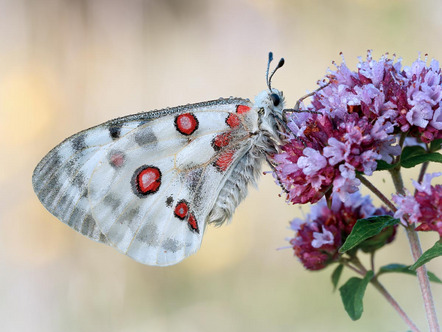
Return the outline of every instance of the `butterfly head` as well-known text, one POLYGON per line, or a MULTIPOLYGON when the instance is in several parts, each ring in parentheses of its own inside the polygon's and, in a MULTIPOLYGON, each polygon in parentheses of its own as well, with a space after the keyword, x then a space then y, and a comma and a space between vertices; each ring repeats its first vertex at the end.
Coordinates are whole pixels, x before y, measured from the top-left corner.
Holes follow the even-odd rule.
POLYGON ((259 127, 261 131, 269 133, 270 135, 274 137, 278 136, 278 132, 282 132, 284 127, 283 123, 283 119, 284 97, 282 91, 272 89, 271 91, 267 90, 263 91, 256 96, 254 106, 258 109, 259 121, 259 127))
POLYGON ((255 98, 254 104, 257 108, 261 109, 261 116, 266 117, 271 114, 278 117, 282 119, 282 111, 284 107, 284 99, 283 92, 275 89, 270 90, 265 90, 258 94, 255 98))

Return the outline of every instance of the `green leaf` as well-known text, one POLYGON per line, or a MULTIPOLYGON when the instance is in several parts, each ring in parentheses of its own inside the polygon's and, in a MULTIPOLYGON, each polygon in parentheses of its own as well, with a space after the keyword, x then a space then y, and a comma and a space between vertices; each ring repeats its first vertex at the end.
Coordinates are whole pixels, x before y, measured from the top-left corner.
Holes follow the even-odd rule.
POLYGON ((365 240, 380 233, 384 228, 395 225, 399 223, 399 219, 396 219, 391 216, 386 215, 384 216, 377 216, 364 219, 357 220, 357 221, 342 247, 339 250, 339 252, 343 253, 355 247, 360 244, 365 240))
POLYGON ((331 276, 331 278, 333 286, 333 290, 335 291, 340 278, 343 270, 344 266, 343 264, 339 264, 333 272, 331 276))
POLYGON ((377 166, 376 171, 389 170, 396 167, 399 164, 397 163, 393 164, 389 164, 383 160, 377 160, 377 166))
POLYGON ((442 256, 442 240, 437 241, 434 246, 423 253, 421 257, 409 268, 414 271, 415 270, 419 267, 425 264, 434 258, 441 256, 442 256))
POLYGON ((395 231, 395 227, 393 226, 389 226, 385 228, 380 232, 380 233, 365 240, 358 246, 358 248, 367 253, 372 253, 384 246, 391 238, 394 235, 395 231))
POLYGON ((442 143, 442 139, 437 139, 433 141, 432 141, 430 145, 430 152, 434 152, 440 150, 441 148, 442 143))
MULTIPOLYGON (((390 264, 380 268, 378 274, 379 275, 386 273, 393 273, 391 272, 403 273, 411 275, 416 275, 415 271, 410 270, 410 266, 409 266, 402 264, 390 264)), ((434 273, 428 271, 428 276, 430 281, 438 283, 442 283, 442 279, 441 281, 434 273)))
POLYGON ((419 146, 407 146, 402 150, 400 165, 405 168, 411 168, 419 164, 430 161, 442 163, 442 154, 435 152, 427 152, 423 147, 419 146))
POLYGON ((355 277, 350 278, 344 285, 339 288, 340 294, 346 311, 349 315, 352 320, 357 320, 361 317, 363 310, 363 299, 365 292, 367 286, 374 274, 373 271, 368 271, 363 279, 355 277))
POLYGON ((405 168, 411 168, 419 164, 426 162, 435 162, 442 163, 442 156, 440 153, 434 152, 432 153, 427 153, 422 155, 416 156, 410 158, 405 160, 401 160, 401 165, 405 168))
POLYGON ((414 146, 407 146, 403 148, 401 155, 401 160, 405 160, 410 158, 424 154, 428 153, 427 152, 422 146, 416 145, 414 146))

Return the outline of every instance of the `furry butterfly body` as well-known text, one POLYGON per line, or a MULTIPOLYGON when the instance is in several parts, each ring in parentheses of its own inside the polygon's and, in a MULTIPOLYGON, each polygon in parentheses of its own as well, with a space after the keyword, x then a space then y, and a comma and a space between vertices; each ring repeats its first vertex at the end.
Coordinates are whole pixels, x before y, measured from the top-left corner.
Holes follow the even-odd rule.
MULTIPOLYGON (((267 70, 268 89, 257 95, 254 103, 242 98, 229 98, 141 113, 115 119, 78 133, 65 140, 49 152, 35 168, 32 179, 34 190, 43 205, 60 220, 82 234, 98 242, 108 244, 137 261, 145 264, 163 266, 175 264, 199 250, 206 225, 210 223, 220 225, 231 218, 236 207, 246 197, 248 183, 256 183, 263 161, 276 152, 280 133, 285 128, 282 93, 271 88, 267 70)), ((272 74, 284 63, 282 59, 272 74)))

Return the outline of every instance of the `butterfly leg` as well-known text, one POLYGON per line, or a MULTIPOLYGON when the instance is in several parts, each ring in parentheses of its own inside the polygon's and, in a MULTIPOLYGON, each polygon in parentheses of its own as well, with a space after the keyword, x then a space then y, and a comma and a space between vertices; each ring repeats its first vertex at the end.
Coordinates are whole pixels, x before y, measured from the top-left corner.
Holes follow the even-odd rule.
POLYGON ((282 185, 282 181, 281 180, 279 177, 278 173, 276 171, 275 165, 270 161, 268 156, 266 154, 266 160, 268 164, 272 170, 272 174, 276 177, 277 180, 279 185, 281 188, 285 193, 289 193, 289 191, 282 185))
POLYGON ((295 105, 294 108, 289 109, 285 109, 281 112, 283 112, 283 118, 284 122, 287 122, 287 113, 298 113, 305 112, 313 114, 321 114, 323 113, 309 110, 300 110, 300 105, 302 101, 314 95, 319 91, 323 89, 331 83, 332 82, 328 82, 328 83, 320 87, 312 92, 307 94, 303 96, 299 99, 298 100, 295 105))

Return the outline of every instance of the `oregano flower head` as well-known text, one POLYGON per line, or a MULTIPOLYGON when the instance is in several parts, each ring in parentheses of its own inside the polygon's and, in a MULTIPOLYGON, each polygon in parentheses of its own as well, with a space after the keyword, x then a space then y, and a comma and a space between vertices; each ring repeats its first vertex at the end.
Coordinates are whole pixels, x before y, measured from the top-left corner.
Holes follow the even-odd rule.
POLYGON ((287 200, 293 203, 315 203, 328 191, 335 192, 344 203, 351 194, 357 191, 360 184, 357 172, 370 176, 376 169, 379 159, 391 164, 394 156, 400 155, 401 149, 398 143, 401 135, 415 138, 419 141, 427 143, 442 137, 442 96, 441 73, 438 61, 432 60, 429 65, 419 58, 409 67, 402 67, 401 59, 390 58, 386 54, 378 61, 374 60, 370 51, 365 60, 360 59, 357 72, 349 70, 344 61, 327 75, 329 83, 314 94, 311 105, 305 109, 311 112, 293 113, 288 124, 291 131, 281 148, 282 152, 274 156, 274 160, 277 165, 274 173, 287 192, 287 200))

